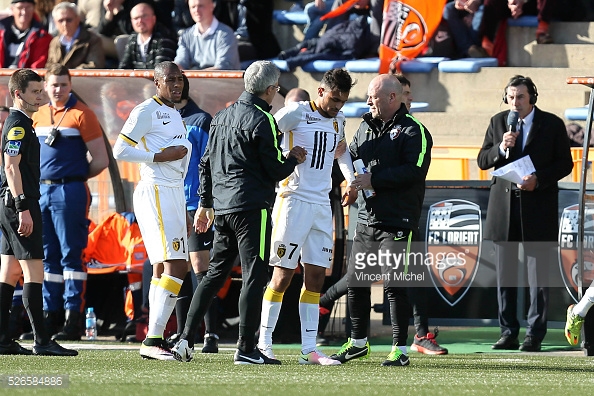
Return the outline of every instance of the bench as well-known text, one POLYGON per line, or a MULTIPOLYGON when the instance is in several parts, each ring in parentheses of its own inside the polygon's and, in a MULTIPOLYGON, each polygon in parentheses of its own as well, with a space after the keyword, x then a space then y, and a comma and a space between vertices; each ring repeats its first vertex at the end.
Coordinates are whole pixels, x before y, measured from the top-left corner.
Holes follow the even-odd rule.
POLYGON ((498 67, 498 62, 496 58, 464 58, 464 59, 445 61, 440 62, 438 65, 438 69, 440 72, 457 73, 475 73, 480 72, 482 67, 498 67))

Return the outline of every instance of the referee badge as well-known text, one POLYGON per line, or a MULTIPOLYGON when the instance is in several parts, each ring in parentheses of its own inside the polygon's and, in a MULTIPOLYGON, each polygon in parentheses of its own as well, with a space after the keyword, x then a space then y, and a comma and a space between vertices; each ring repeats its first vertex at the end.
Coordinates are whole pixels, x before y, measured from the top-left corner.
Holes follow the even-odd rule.
POLYGON ((277 256, 280 258, 284 257, 284 256, 286 253, 286 246, 284 244, 280 244, 277 249, 277 256))
POLYGON ((176 252, 179 251, 181 244, 180 245, 180 240, 178 238, 174 238, 173 243, 172 241, 172 246, 173 248, 176 252))

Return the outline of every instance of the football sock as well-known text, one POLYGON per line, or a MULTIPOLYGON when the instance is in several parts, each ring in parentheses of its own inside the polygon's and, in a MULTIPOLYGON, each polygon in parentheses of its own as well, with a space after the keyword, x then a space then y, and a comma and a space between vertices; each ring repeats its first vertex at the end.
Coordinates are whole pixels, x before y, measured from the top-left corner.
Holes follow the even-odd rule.
POLYGON ((148 294, 149 300, 149 309, 154 305, 155 299, 155 294, 156 288, 161 278, 153 277, 151 279, 149 290, 149 296, 148 294))
POLYGON ((582 317, 585 317, 590 308, 594 305, 594 287, 590 286, 586 291, 584 295, 580 301, 575 305, 573 309, 573 313, 578 315, 582 317))
POLYGON ((0 344, 5 345, 9 344, 11 341, 9 333, 9 326, 10 308, 12 304, 13 295, 15 287, 9 284, 5 283, 0 283, 0 344))
POLYGON ((319 320, 319 307, 320 293, 312 292, 302 288, 299 304, 299 311, 301 327, 302 349, 302 353, 306 354, 316 349, 316 339, 319 320))
POLYGON ((154 304, 150 306, 149 319, 149 324, 147 334, 147 338, 162 338, 164 330, 176 304, 178 294, 181 288, 183 282, 181 279, 165 274, 163 274, 158 284, 155 288, 154 297, 154 304))
POLYGON ((35 343, 39 345, 46 345, 50 340, 50 336, 47 332, 44 321, 43 308, 42 285, 41 283, 34 283, 30 282, 28 283, 24 283, 23 288, 23 305, 29 317, 34 335, 35 343))
POLYGON ((365 346, 367 342, 367 337, 366 337, 362 339, 351 339, 353 345, 360 348, 365 346))
POLYGON ((193 294, 192 285, 192 279, 191 272, 187 272, 182 284, 175 307, 177 326, 177 333, 182 333, 184 328, 185 323, 193 294))
POLYGON ((263 298, 261 317, 261 325, 258 345, 263 348, 265 345, 272 345, 272 334, 276 326, 282 305, 284 293, 275 291, 268 286, 265 291, 263 298))

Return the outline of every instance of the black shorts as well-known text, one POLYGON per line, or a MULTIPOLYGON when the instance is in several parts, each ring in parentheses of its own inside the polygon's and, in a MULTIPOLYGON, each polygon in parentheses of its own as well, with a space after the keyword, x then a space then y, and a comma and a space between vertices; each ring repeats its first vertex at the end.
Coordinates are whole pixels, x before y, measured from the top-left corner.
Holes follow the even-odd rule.
MULTIPOLYGON (((197 233, 192 225, 190 234, 188 238, 188 244, 189 252, 206 251, 212 249, 212 245, 214 237, 214 232, 212 227, 204 233, 197 233)), ((191 210, 187 212, 192 220, 197 210, 191 210)))
POLYGON ((5 199, 0 199, 0 226, 2 230, 3 236, 0 247, 0 254, 7 255, 13 255, 16 259, 21 260, 43 259, 44 257, 42 230, 42 221, 41 212, 38 199, 28 199, 29 210, 34 224, 33 233, 27 237, 20 236, 17 231, 19 226, 19 216, 14 204, 14 200, 12 200, 6 205, 5 199))

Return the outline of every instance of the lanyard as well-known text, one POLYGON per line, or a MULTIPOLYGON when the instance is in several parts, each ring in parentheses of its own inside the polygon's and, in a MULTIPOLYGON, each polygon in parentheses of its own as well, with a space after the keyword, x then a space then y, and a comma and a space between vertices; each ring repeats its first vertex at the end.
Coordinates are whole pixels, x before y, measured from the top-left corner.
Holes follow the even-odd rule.
POLYGON ((59 127, 65 116, 70 107, 67 107, 64 112, 57 125, 54 126, 54 109, 50 104, 50 117, 51 125, 52 129, 56 129, 59 127))

